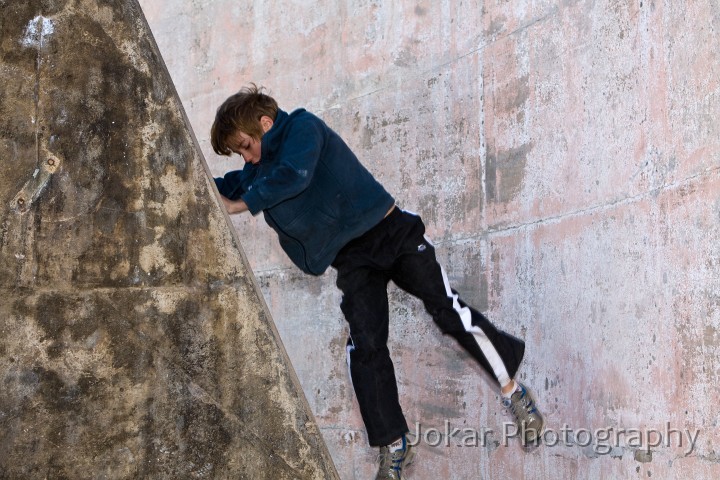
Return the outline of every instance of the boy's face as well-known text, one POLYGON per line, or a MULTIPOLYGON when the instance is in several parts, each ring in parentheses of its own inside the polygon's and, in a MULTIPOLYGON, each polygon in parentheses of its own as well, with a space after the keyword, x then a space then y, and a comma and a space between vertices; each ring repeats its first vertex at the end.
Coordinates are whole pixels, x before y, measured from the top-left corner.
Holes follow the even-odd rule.
POLYGON ((238 130, 233 134, 228 137, 227 142, 228 147, 235 153, 242 156, 246 163, 258 164, 260 162, 261 154, 261 141, 253 138, 245 133, 238 130))
MULTIPOLYGON (((261 159, 261 140, 257 140, 251 136, 239 130, 237 130, 227 138, 227 145, 236 154, 241 155, 246 163, 258 164, 261 159)), ((259 122, 263 134, 272 128, 274 122, 269 116, 262 116, 259 122)))

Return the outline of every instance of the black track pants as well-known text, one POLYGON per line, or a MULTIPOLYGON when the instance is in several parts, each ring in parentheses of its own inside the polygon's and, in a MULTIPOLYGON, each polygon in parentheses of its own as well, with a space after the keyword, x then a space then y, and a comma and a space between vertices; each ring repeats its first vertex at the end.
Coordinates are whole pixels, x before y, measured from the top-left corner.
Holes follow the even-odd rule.
POLYGON ((404 290, 422 300, 427 310, 442 332, 451 335, 503 386, 514 376, 524 355, 524 342, 494 327, 485 316, 464 304, 450 288, 445 274, 436 260, 434 248, 424 236, 425 227, 420 217, 396 208, 387 217, 371 230, 350 242, 340 251, 332 265, 337 271, 337 285, 343 294, 341 308, 349 324, 348 359, 352 381, 371 446, 387 445, 409 431, 408 426, 399 403, 395 374, 387 345, 389 324, 387 285, 390 280, 404 290))

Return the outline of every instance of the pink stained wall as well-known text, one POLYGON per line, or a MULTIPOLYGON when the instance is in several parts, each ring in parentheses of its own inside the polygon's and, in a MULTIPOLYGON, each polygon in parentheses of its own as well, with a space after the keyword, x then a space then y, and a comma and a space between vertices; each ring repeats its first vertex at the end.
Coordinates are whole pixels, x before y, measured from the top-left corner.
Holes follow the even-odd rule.
MULTIPOLYGON (((391 286, 391 345, 404 409, 413 428, 461 431, 438 447, 432 430, 409 474, 415 479, 569 478, 720 478, 718 359, 720 344, 720 115, 720 12, 715 1, 441 1, 259 2, 147 0, 141 2, 208 161, 216 175, 239 166, 238 158, 218 158, 209 147, 208 131, 216 108, 229 94, 251 81, 266 86, 286 111, 302 106, 318 114, 340 133, 404 208, 421 213, 453 285, 467 301, 482 310, 502 328, 526 339, 528 350, 520 378, 534 390, 558 443, 523 453, 515 438, 502 442, 504 415, 495 388, 465 354, 437 331, 419 302, 391 286), (669 428, 683 431, 682 447, 676 434, 660 446, 636 447, 631 429, 663 431, 669 428), (493 429, 484 446, 461 446, 465 429, 493 429), (690 454, 685 430, 700 431, 690 454), (586 445, 588 434, 611 450, 586 445), (599 441, 598 430, 609 431, 611 439, 599 441)), ((319 278, 305 277, 285 259, 263 218, 237 216, 234 223, 342 479, 372 478, 376 452, 368 447, 345 365, 345 328, 332 271, 319 278)))

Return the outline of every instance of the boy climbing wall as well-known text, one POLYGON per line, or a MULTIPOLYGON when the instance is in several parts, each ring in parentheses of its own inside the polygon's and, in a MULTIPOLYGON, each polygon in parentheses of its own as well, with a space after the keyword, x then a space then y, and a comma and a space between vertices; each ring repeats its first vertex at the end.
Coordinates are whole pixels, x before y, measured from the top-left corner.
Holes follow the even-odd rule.
POLYGON ((414 453, 406 438, 409 428, 400 406, 395 375, 388 347, 389 313, 387 286, 390 281, 421 300, 442 332, 451 336, 499 383, 504 404, 513 414, 526 444, 536 442, 542 434, 544 421, 527 389, 514 379, 524 354, 524 342, 498 329, 483 315, 463 302, 449 285, 445 273, 437 262, 434 248, 425 236, 425 227, 420 216, 400 209, 393 198, 359 161, 342 139, 319 118, 302 108, 289 113, 280 109, 274 99, 252 85, 229 97, 218 109, 211 131, 211 142, 215 153, 228 156, 235 153, 243 157, 245 166, 214 180, 229 214, 248 212, 254 215, 262 212, 267 223, 277 234, 282 248, 297 267, 311 275, 321 275, 331 265, 337 272, 337 286, 343 293, 341 309, 349 325, 348 354, 351 377, 370 445, 380 447, 380 466, 376 479, 401 479, 403 468, 411 462, 414 453))

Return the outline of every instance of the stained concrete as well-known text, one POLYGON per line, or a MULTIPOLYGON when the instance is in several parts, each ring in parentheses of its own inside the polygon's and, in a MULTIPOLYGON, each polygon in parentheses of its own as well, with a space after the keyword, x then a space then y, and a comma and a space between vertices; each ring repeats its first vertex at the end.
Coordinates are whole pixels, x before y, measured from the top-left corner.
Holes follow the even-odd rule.
POLYGON ((0 369, 0 478, 249 478, 318 479, 338 477, 238 241, 218 198, 182 107, 139 6, 135 1, 0 1, 0 85, 0 369))
MULTIPOLYGON (((250 80, 267 86, 284 108, 306 107, 326 118, 405 208, 422 213, 451 281, 465 297, 505 329, 528 340, 528 353, 520 377, 534 389, 553 429, 617 429, 700 429, 693 452, 677 445, 642 448, 623 438, 604 455, 576 444, 548 446, 524 454, 516 442, 468 446, 421 445, 411 478, 485 479, 504 478, 671 478, 708 479, 720 477, 717 349, 720 342, 720 251, 719 148, 720 75, 718 2, 546 0, 542 1, 350 1, 346 2, 156 0, 142 2, 214 174, 238 167, 237 160, 213 156, 207 133, 218 104, 250 80)), ((261 219, 239 216, 232 218, 342 478, 372 478, 376 452, 368 447, 344 364, 345 330, 332 270, 322 278, 305 278, 286 260, 261 219)), ((391 286, 391 347, 407 419, 443 431, 446 419, 453 427, 502 430, 503 416, 494 387, 434 327, 419 303, 391 286)))

